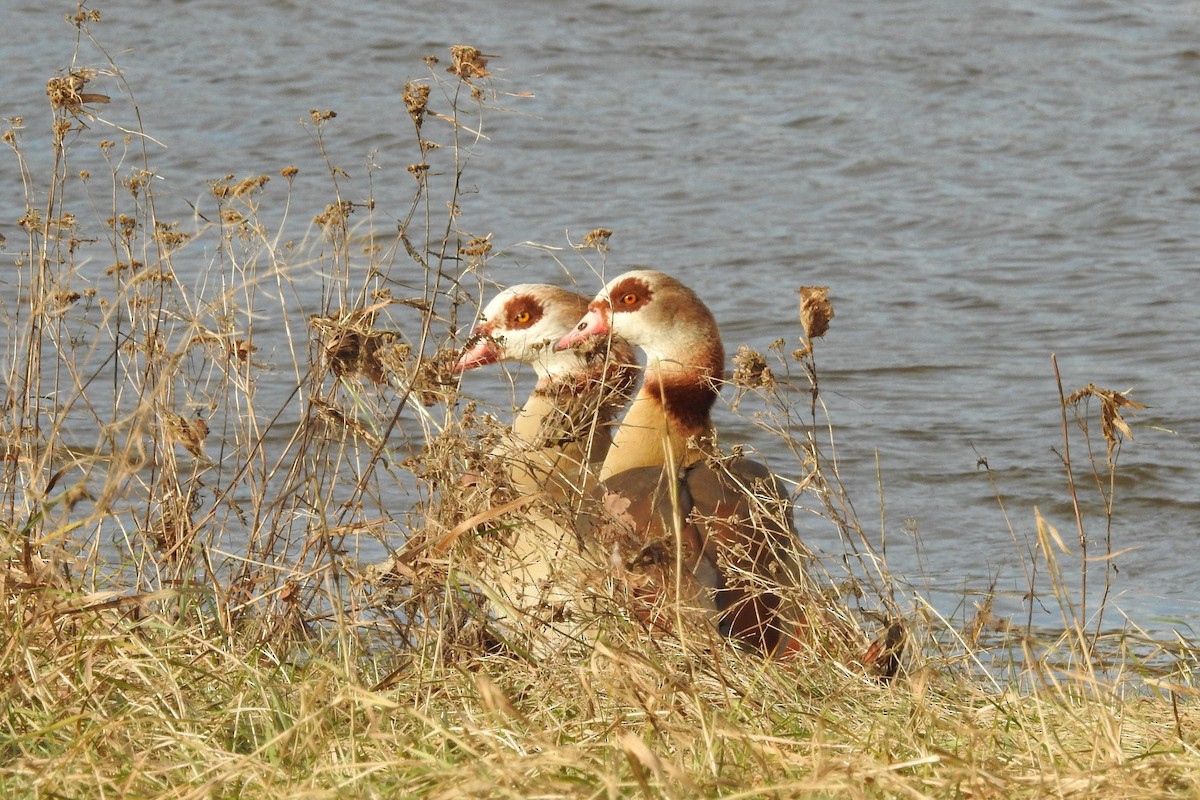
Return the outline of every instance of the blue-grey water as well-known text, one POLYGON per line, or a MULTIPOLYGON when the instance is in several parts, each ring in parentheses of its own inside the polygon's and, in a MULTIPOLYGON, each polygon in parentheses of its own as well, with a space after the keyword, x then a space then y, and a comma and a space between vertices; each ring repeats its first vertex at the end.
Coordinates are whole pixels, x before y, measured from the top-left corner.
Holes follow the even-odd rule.
MULTIPOLYGON (((1200 4, 1192 2, 853 2, 776 0, 745 6, 688 1, 442 3, 126 0, 97 4, 103 20, 92 31, 121 69, 148 133, 160 214, 187 217, 215 177, 267 173, 295 163, 298 200, 317 196, 322 167, 308 121, 310 108, 338 111, 326 134, 330 158, 356 177, 370 173, 377 215, 403 218, 412 194, 413 135, 400 95, 404 80, 428 77, 421 57, 467 42, 487 52, 505 111, 488 115, 461 203, 466 227, 494 237, 488 278, 500 284, 573 277, 590 292, 602 285, 568 247, 598 225, 614 230, 605 273, 646 264, 674 273, 696 288, 720 318, 728 350, 798 339, 797 286, 829 285, 837 317, 817 351, 822 396, 834 424, 840 472, 869 536, 886 527, 890 567, 950 615, 965 593, 996 587, 1001 613, 1019 613, 1026 582, 1020 557, 1034 537, 1036 507, 1062 534, 1077 572, 1078 548, 1065 477, 1053 353, 1068 393, 1094 381, 1150 406, 1127 416, 1136 439, 1120 448, 1112 537, 1118 570, 1112 602, 1136 622, 1158 631, 1200 622, 1200 370, 1200 265, 1200 4), (998 488, 1018 543, 996 501, 998 488)), ((0 0, 7 32, 0 44, 0 118, 25 117, 24 143, 34 171, 48 164, 46 79, 70 65, 75 30, 62 19, 75 4, 0 0)), ((0 226, 9 263, 21 246, 22 186, 11 153, 0 156, 0 226)), ((781 444, 743 420, 721 413, 722 439, 752 444, 782 471, 799 474, 781 444)), ((131 111, 115 78, 101 76, 91 85, 118 98, 101 116, 132 127, 131 111)), ((802 511, 798 520, 816 547, 840 550, 829 525, 802 511)), ((467 391, 494 396, 501 377, 470 375, 467 391)), ((1103 552, 1104 518, 1088 506, 1093 553, 1103 552)), ((1087 464, 1081 435, 1072 428, 1075 466, 1087 464)), ((1078 469, 1079 491, 1095 495, 1089 472, 1078 469)), ((285 368, 275 392, 290 392, 285 368)))

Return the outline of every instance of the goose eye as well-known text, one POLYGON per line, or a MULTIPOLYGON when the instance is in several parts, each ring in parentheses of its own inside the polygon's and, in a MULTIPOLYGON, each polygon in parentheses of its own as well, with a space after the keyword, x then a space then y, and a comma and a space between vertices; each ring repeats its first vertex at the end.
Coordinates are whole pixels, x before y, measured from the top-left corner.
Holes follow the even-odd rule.
POLYGON ((638 295, 633 292, 627 292, 621 298, 621 303, 627 306, 632 306, 638 302, 638 295))
POLYGON ((514 320, 517 324, 526 324, 530 322, 532 316, 530 312, 526 311, 521 311, 515 315, 514 320))

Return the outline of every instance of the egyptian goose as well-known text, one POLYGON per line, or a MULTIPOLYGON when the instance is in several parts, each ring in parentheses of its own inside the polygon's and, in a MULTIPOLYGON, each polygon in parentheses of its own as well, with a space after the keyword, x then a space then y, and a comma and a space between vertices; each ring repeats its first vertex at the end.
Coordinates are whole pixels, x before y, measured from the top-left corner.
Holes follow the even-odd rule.
POLYGON ((526 620, 520 631, 540 630, 542 644, 555 641, 552 630, 578 640, 582 635, 579 579, 588 568, 582 558, 577 533, 562 521, 573 520, 612 443, 612 420, 628 401, 640 373, 631 348, 619 339, 601 343, 602 347, 566 352, 555 351, 555 345, 587 309, 587 298, 550 284, 522 284, 505 289, 486 305, 453 371, 462 372, 503 360, 531 364, 538 378, 531 395, 517 414, 509 434, 491 453, 511 488, 519 495, 547 500, 523 510, 507 527, 512 531, 507 543, 497 551, 490 583, 499 592, 497 614, 501 621, 515 613, 526 620))
MULTIPOLYGON (((795 592, 784 592, 802 579, 791 504, 780 481, 766 467, 746 459, 713 459, 711 411, 724 373, 724 351, 717 324, 709 309, 689 288, 662 272, 638 270, 617 277, 598 294, 575 329, 558 343, 559 350, 614 334, 643 349, 647 359, 643 383, 616 435, 601 469, 600 510, 592 517, 586 537, 604 544, 609 537, 624 555, 632 554, 632 588, 643 600, 661 598, 674 570, 677 599, 708 611, 722 633, 767 655, 803 653, 817 634, 842 653, 861 642, 861 631, 846 619, 795 604, 795 592)), ((892 619, 868 647, 850 658, 876 677, 888 681, 897 673, 907 637, 902 621, 892 619)))
MULTIPOLYGON (((646 360, 643 382, 614 439, 601 469, 603 511, 590 537, 630 552, 644 565, 658 558, 661 576, 674 575, 676 591, 686 581, 686 599, 709 613, 723 634, 768 655, 785 649, 793 623, 787 621, 781 586, 793 585, 799 576, 791 504, 780 482, 764 466, 745 459, 714 459, 708 455, 713 431, 710 413, 724 375, 724 350, 716 321, 707 306, 685 285, 661 272, 638 269, 613 279, 593 300, 579 324, 558 343, 560 351, 599 337, 618 336, 643 350, 646 360), (677 563, 686 569, 671 571, 677 563)), ((667 587, 648 585, 641 594, 660 597, 667 587)), ((670 578, 648 579, 655 585, 670 578)))
POLYGON ((505 289, 486 305, 453 371, 459 373, 499 361, 513 361, 532 365, 538 380, 526 403, 516 414, 510 433, 491 455, 504 460, 510 484, 520 493, 530 494, 545 490, 555 502, 579 498, 605 458, 612 438, 613 418, 628 402, 639 373, 631 348, 620 339, 613 339, 606 347, 558 352, 554 345, 587 310, 588 300, 584 296, 549 284, 522 284, 505 289))

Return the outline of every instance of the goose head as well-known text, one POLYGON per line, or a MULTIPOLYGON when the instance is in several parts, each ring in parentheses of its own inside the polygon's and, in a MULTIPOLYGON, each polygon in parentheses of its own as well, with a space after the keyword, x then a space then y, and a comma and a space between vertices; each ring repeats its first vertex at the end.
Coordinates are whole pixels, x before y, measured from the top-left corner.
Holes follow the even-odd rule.
POLYGON ((557 345, 558 350, 565 350, 597 337, 618 335, 644 351, 648 373, 654 372, 662 376, 697 376, 710 381, 720 380, 724 373, 724 351, 718 326, 710 310, 692 290, 668 274, 652 270, 633 270, 611 280, 588 305, 584 316, 557 345))
POLYGON ((492 299, 483 310, 453 370, 458 373, 500 361, 514 361, 532 365, 539 376, 544 378, 578 371, 583 363, 579 353, 556 351, 555 344, 587 310, 588 300, 581 295, 549 284, 522 284, 505 289, 492 299))

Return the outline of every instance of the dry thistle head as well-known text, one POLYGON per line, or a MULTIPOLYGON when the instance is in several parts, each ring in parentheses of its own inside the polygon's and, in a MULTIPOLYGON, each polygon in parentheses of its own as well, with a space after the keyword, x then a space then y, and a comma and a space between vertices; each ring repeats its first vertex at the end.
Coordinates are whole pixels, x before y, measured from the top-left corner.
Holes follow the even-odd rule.
POLYGON ((830 287, 802 286, 798 291, 801 297, 800 304, 800 319, 807 339, 819 338, 825 335, 834 316, 834 311, 827 297, 830 287))
POLYGON ((475 47, 464 45, 454 45, 450 49, 453 64, 446 71, 459 77, 466 82, 473 78, 483 78, 490 77, 487 67, 489 58, 494 56, 485 56, 475 47))

